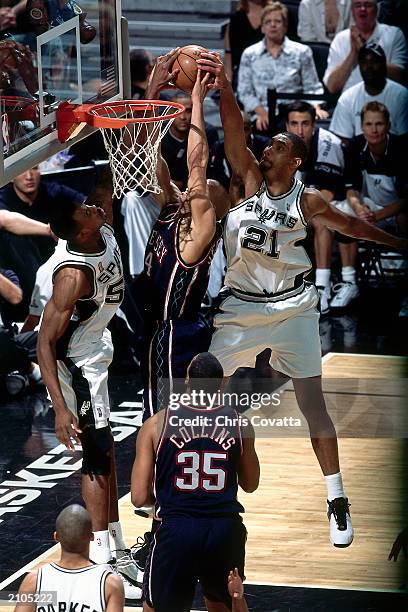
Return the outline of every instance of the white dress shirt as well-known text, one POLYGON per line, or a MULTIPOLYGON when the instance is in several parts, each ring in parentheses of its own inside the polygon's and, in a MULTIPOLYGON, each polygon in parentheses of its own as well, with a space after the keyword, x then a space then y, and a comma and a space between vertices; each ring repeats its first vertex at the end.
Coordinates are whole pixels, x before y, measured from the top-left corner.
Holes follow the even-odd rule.
MULTIPOLYGON (((326 35, 325 8, 325 0, 301 0, 298 16, 299 16, 297 32, 300 39, 307 42, 326 42, 330 43, 331 39, 326 35)), ((339 17, 336 28, 336 34, 344 29, 349 27, 351 18, 351 0, 336 0, 339 17)))

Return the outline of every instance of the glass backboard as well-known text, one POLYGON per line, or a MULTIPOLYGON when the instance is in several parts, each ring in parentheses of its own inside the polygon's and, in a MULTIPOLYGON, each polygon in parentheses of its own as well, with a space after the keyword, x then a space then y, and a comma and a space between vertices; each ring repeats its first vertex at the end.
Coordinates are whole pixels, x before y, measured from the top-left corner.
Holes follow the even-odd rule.
MULTIPOLYGON (((121 16, 121 0, 32 0, 27 0, 23 23, 9 31, 0 31, 0 187, 17 175, 68 146, 58 141, 56 129, 56 109, 61 101, 69 100, 74 103, 100 103, 123 98, 123 61, 122 38, 125 45, 125 56, 128 52, 126 21, 121 16)), ((70 144, 89 134, 93 128, 86 127, 70 144)))

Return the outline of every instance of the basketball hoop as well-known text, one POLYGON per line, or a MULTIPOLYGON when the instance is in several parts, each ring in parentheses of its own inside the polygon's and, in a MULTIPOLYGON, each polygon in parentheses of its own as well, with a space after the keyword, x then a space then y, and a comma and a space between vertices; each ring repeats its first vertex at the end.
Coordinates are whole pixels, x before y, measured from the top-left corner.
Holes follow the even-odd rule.
POLYGON ((156 172, 160 142, 170 127, 173 120, 184 111, 184 106, 176 102, 151 100, 132 100, 128 101, 117 101, 94 105, 76 105, 66 102, 61 103, 57 111, 57 123, 59 140, 64 142, 73 137, 86 124, 101 130, 105 146, 108 153, 113 176, 114 197, 119 197, 129 191, 138 190, 142 195, 148 192, 157 194, 161 192, 156 172))

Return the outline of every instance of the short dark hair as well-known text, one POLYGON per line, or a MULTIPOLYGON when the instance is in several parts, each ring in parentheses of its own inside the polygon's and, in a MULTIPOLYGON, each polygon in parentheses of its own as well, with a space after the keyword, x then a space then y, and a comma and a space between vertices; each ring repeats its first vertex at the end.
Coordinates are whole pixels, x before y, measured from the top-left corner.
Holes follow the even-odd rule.
POLYGON ((59 238, 66 240, 72 240, 78 232, 79 227, 77 221, 73 219, 73 215, 81 204, 75 202, 70 199, 64 198, 65 199, 60 199, 50 213, 50 227, 54 234, 59 238))
POLYGON ((214 392, 220 388, 224 375, 223 369, 219 361, 212 353, 206 352, 202 352, 195 356, 188 367, 188 376, 190 388, 214 392))
POLYGON ((132 82, 135 81, 142 82, 146 80, 148 75, 148 69, 151 63, 151 59, 148 54, 146 50, 141 48, 139 49, 135 49, 130 52, 130 66, 131 78, 132 82))
POLYGON ((56 520, 56 524, 55 528, 58 535, 59 541, 63 550, 70 553, 78 553, 82 552, 85 544, 90 541, 92 532, 92 522, 89 512, 83 507, 77 504, 72 504, 60 512, 56 520))
POLYGON ((290 104, 286 105, 286 121, 290 120, 289 119, 289 115, 291 112, 308 113, 310 116, 313 123, 315 122, 316 118, 316 111, 315 107, 311 104, 305 101, 301 100, 296 100, 290 104))
POLYGON ((297 157, 301 159, 302 163, 307 159, 308 153, 307 147, 303 139, 295 134, 286 131, 281 133, 292 142, 292 149, 293 157, 297 157))
POLYGON ((383 114, 384 119, 386 123, 390 123, 390 114, 388 109, 385 105, 380 102, 376 101, 371 101, 364 105, 360 113, 361 122, 363 122, 365 113, 370 111, 373 112, 378 112, 383 114))

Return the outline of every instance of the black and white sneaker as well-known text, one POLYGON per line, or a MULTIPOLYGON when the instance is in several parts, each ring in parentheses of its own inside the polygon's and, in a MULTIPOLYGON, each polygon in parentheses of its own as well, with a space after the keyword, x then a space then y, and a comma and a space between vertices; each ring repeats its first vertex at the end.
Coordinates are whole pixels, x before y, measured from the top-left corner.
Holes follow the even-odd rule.
POLYGON ((139 536, 135 544, 131 548, 131 555, 137 567, 140 571, 144 572, 146 564, 147 559, 153 538, 153 534, 150 532, 146 532, 143 536, 139 536))
MULTIPOLYGON (((131 558, 129 550, 127 554, 122 556, 120 560, 112 559, 108 564, 110 569, 122 579, 123 583, 126 600, 139 601, 142 599, 142 582, 133 579, 138 575, 137 569, 134 562, 131 558)), ((121 552, 125 552, 123 551, 116 551, 116 553, 121 552)))
POLYGON ((348 498, 338 497, 331 501, 327 500, 328 508, 327 516, 328 516, 330 527, 330 542, 336 547, 347 547, 352 543, 354 533, 350 516, 348 498))
POLYGON ((330 304, 329 306, 330 301, 331 293, 330 287, 319 286, 315 286, 318 292, 320 300, 320 311, 321 315, 325 315, 329 313, 330 309, 330 304))

